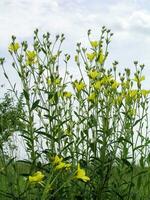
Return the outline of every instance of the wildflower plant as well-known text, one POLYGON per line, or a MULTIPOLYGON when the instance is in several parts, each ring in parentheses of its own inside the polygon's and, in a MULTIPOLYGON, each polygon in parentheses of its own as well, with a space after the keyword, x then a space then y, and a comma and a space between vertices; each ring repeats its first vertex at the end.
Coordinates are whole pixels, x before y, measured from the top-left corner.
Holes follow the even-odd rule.
MULTIPOLYGON (((27 168, 25 173, 20 173, 16 167, 17 163, 14 157, 11 166, 17 176, 14 181, 17 189, 8 192, 4 189, 0 194, 4 196, 8 193, 14 199, 73 199, 101 200, 106 199, 123 199, 125 200, 149 198, 149 188, 147 175, 150 162, 149 158, 148 115, 148 103, 150 90, 143 89, 142 84, 145 79, 143 74, 144 66, 134 62, 135 68, 135 72, 127 67, 122 74, 118 71, 118 62, 114 61, 109 69, 106 65, 107 58, 109 54, 108 49, 112 36, 111 30, 102 27, 99 40, 95 40, 91 39, 91 30, 88 30, 89 48, 82 47, 81 43, 77 43, 76 54, 74 58, 76 66, 79 71, 81 76, 77 79, 72 76, 68 71, 68 65, 71 58, 69 54, 64 54, 64 76, 61 75, 60 70, 63 67, 61 46, 65 38, 64 35, 56 35, 53 43, 49 32, 40 37, 37 29, 34 34, 32 49, 28 47, 28 43, 24 40, 20 45, 14 36, 8 49, 13 59, 12 66, 16 71, 20 79, 22 87, 22 107, 24 115, 19 117, 25 126, 21 129, 20 133, 25 143, 29 159, 21 161, 27 168), (142 184, 142 178, 146 179, 142 184)), ((5 69, 4 63, 4 59, 0 60, 6 78, 11 83, 5 69)), ((10 84, 12 90, 18 99, 16 89, 10 84)), ((7 169, 5 173, 10 173, 7 169)))

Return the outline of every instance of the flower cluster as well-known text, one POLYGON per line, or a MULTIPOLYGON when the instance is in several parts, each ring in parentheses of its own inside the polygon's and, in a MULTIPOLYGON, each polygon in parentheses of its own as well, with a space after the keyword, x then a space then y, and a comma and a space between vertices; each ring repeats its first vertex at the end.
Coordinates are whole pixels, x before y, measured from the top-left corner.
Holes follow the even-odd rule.
POLYGON ((53 160, 52 164, 54 165, 56 170, 64 169, 69 170, 71 166, 71 165, 72 164, 63 162, 63 158, 58 156, 57 154, 56 156, 52 158, 53 160))

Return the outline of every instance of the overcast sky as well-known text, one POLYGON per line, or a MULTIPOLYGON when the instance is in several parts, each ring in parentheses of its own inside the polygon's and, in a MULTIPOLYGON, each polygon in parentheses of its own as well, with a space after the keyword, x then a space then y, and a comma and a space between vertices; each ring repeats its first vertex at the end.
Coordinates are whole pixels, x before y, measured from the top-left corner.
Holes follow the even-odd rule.
MULTIPOLYGON (((93 39, 97 37, 103 25, 111 29, 114 34, 110 48, 109 62, 112 62, 118 59, 120 68, 128 67, 130 68, 134 68, 133 61, 137 60, 141 63, 145 63, 145 73, 147 76, 147 86, 149 89, 150 75, 150 0, 91 0, 48 0, 0 0, 0 57, 5 57, 9 62, 10 57, 6 50, 11 40, 11 35, 17 35, 18 41, 27 40, 31 42, 35 28, 39 28, 40 32, 48 31, 54 35, 61 33, 65 33, 66 39, 64 46, 65 52, 69 52, 74 58, 75 46, 76 42, 81 42, 86 45, 87 43, 87 30, 92 28, 93 39)), ((6 63, 6 69, 11 77, 12 81, 17 81, 17 76, 13 72, 12 67, 6 63)), ((6 82, 0 69, 0 85, 6 82)), ((74 65, 69 67, 73 69, 74 65)))

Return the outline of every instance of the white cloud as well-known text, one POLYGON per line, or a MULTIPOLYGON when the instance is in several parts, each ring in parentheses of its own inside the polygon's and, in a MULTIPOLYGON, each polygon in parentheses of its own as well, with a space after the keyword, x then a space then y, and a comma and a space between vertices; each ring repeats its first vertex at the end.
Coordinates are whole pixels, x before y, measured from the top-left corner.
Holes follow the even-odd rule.
POLYGON ((54 1, 42 0, 31 0, 33 1, 27 0, 19 0, 21 1, 15 0, 14 1, 8 0, 9 1, 2 0, 0 3, 0 19, 1 29, 0 33, 1 43, 4 42, 4 43, 9 40, 7 39, 11 37, 9 36, 13 34, 15 35, 22 39, 22 38, 31 37, 35 28, 41 25, 42 19, 43 17, 44 19, 44 13, 48 12, 47 10, 49 9, 49 12, 53 12, 57 11, 58 5, 57 1, 53 0, 54 1))
POLYGON ((60 32, 64 32, 68 34, 73 34, 72 38, 73 37, 79 37, 80 33, 82 36, 82 31, 89 28, 96 28, 105 25, 110 26, 115 31, 124 32, 128 32, 133 31, 138 29, 141 34, 142 31, 149 30, 150 22, 150 12, 147 12, 141 9, 141 11, 134 1, 113 1, 116 3, 114 4, 109 0, 108 3, 101 1, 96 1, 92 3, 88 3, 84 0, 69 1, 67 0, 51 0, 53 1, 45 0, 13 0, 15 1, 7 0, 1 0, 0 5, 0 19, 1 29, 0 34, 1 42, 4 43, 9 38, 11 34, 14 34, 21 38, 31 37, 33 31, 37 26, 43 30, 48 30, 54 33, 60 32))
POLYGON ((0 54, 5 53, 12 34, 16 35, 19 40, 27 39, 31 41, 34 29, 38 27, 41 32, 48 31, 53 34, 61 33, 65 33, 67 39, 64 46, 71 52, 75 49, 75 44, 77 41, 81 41, 87 45, 87 40, 86 33, 89 28, 93 29, 93 34, 98 36, 102 25, 105 25, 112 30, 115 34, 112 41, 111 48, 111 60, 116 59, 120 60, 125 67, 132 63, 133 60, 140 59, 147 64, 150 64, 149 51, 150 53, 150 41, 149 37, 150 29, 150 12, 147 8, 148 3, 144 0, 144 5, 141 0, 121 0, 123 1, 115 0, 107 0, 109 1, 95 0, 91 1, 79 0, 69 1, 71 0, 31 0, 1 0, 0 3, 0 54))

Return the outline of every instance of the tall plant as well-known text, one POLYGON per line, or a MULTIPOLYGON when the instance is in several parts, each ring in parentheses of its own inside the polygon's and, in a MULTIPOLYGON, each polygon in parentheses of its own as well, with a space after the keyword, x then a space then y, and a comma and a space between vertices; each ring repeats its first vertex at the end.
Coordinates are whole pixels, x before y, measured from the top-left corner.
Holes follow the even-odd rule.
MULTIPOLYGON (((138 62, 134 62, 135 68, 135 73, 127 67, 123 73, 118 72, 118 61, 113 61, 112 67, 106 68, 105 63, 109 54, 108 49, 109 44, 113 35, 110 30, 103 27, 99 39, 100 40, 91 40, 91 30, 88 31, 88 37, 90 45, 89 49, 82 47, 81 43, 77 44, 75 59, 75 63, 81 75, 78 79, 69 74, 68 69, 68 65, 70 58, 69 54, 64 54, 64 75, 62 76, 60 72, 60 68, 63 64, 61 47, 64 40, 64 35, 57 35, 53 43, 49 33, 44 34, 42 38, 39 37, 38 30, 35 30, 32 48, 29 48, 26 40, 19 44, 13 35, 12 42, 9 47, 9 51, 13 59, 12 65, 18 74, 21 81, 24 106, 24 116, 20 118, 26 126, 22 129, 22 137, 26 143, 27 151, 29 156, 28 161, 24 161, 28 165, 27 180, 21 179, 22 189, 16 191, 15 197, 22 198, 31 199, 35 198, 44 200, 47 199, 96 199, 100 200, 105 199, 122 199, 127 200, 144 198, 148 200, 149 188, 147 184, 148 178, 142 184, 142 177, 148 174, 149 158, 148 144, 149 146, 148 127, 148 95, 150 91, 143 88, 142 83, 145 79, 143 73, 144 65, 139 65, 138 62)), ((5 77, 9 80, 3 65, 4 59, 0 59, 4 71, 5 77)), ((18 94, 13 87, 12 88, 15 94, 18 94)), ((20 188, 20 182, 16 183, 20 188)))

